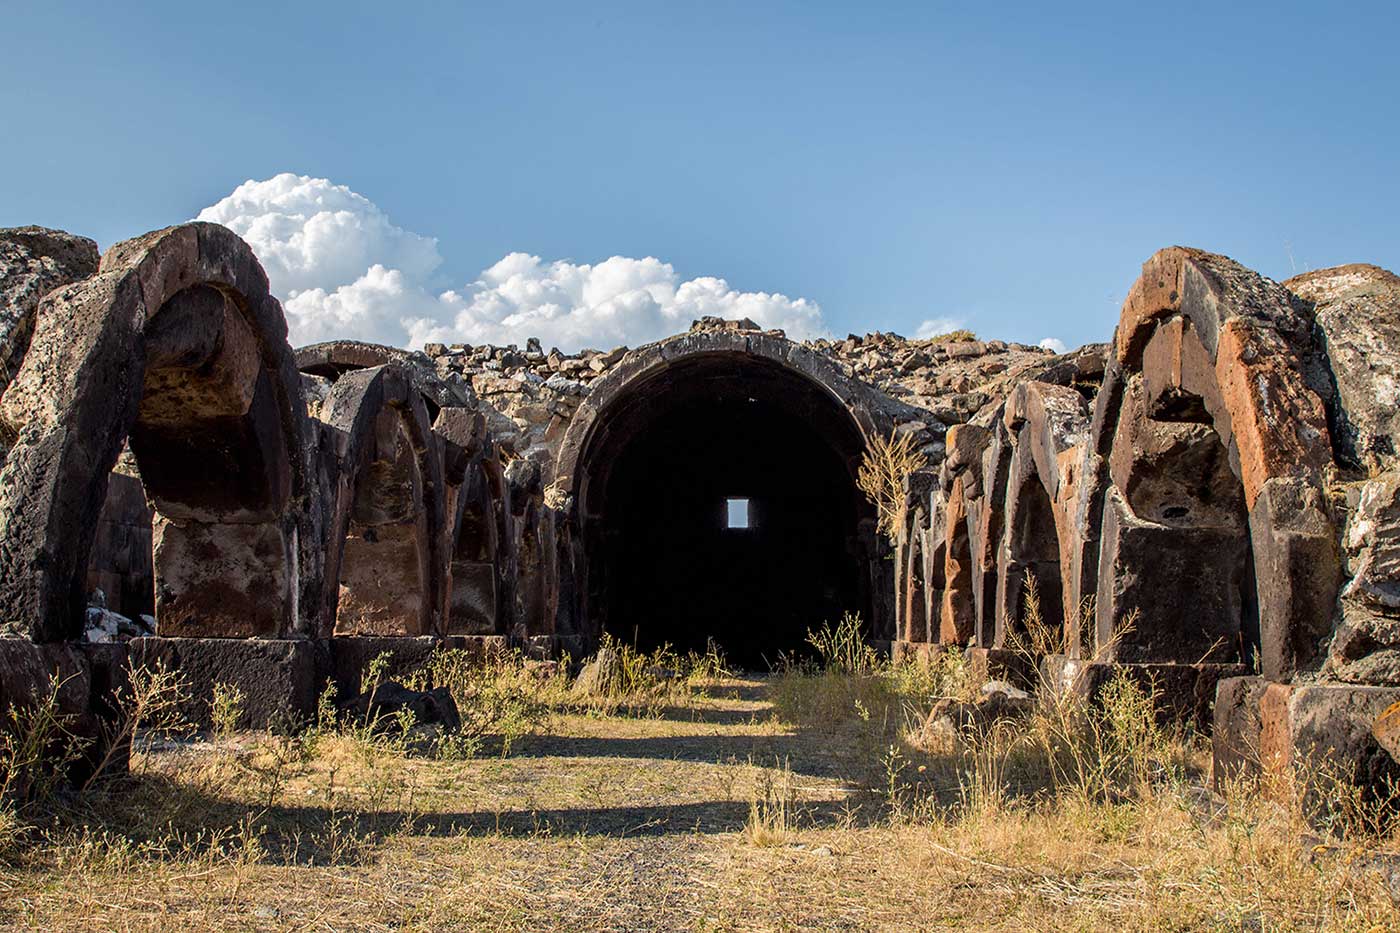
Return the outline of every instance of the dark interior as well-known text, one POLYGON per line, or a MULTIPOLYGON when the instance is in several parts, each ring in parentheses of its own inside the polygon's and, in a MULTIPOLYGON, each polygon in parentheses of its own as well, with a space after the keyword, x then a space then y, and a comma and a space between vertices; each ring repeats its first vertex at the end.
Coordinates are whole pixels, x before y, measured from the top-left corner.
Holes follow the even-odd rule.
POLYGON ((783 653, 803 653, 806 632, 851 610, 869 621, 869 589, 857 529, 865 505, 854 487, 852 465, 861 448, 860 435, 845 410, 807 378, 759 360, 717 357, 683 362, 604 413, 606 438, 598 439, 586 504, 593 559, 589 572, 589 614, 616 638, 647 650, 667 643, 682 651, 704 651, 712 637, 735 665, 764 670, 783 653), (749 528, 728 528, 727 499, 748 499, 749 528))
POLYGON ((1029 641, 1027 598, 1027 584, 1033 579, 1039 606, 1039 622, 1048 631, 1056 632, 1064 629, 1064 616, 1059 547, 1053 504, 1040 479, 1032 473, 1024 482, 1010 544, 1012 563, 1008 569, 1006 603, 1008 629, 1029 641))

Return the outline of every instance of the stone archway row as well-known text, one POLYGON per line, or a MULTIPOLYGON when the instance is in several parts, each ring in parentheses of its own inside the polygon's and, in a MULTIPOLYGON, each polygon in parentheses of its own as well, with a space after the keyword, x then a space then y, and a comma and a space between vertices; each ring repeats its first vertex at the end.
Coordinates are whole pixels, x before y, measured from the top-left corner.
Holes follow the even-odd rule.
MULTIPOLYGON (((81 632, 89 558, 112 469, 121 456, 143 483, 154 521, 155 617, 163 635, 208 637, 313 637, 333 635, 349 572, 374 563, 387 568, 379 587, 414 607, 381 606, 357 632, 442 636, 461 628, 452 612, 454 566, 500 562, 517 547, 518 525, 536 519, 525 500, 542 492, 511 487, 502 451, 486 433, 485 419, 405 360, 404 352, 364 344, 291 352, 281 305, 268 293, 266 277, 246 244, 224 228, 202 222, 158 231, 108 249, 95 273, 49 292, 34 314, 32 343, 3 398, 0 414, 12 438, 0 484, 0 603, 13 629, 40 643, 75 639, 81 632), (329 363, 342 370, 312 418, 300 371, 329 363), (353 527, 361 531, 350 550, 371 540, 384 546, 345 558, 353 527), (460 542, 466 528, 479 542, 460 542), (473 550, 475 560, 452 559, 473 550)), ((472 633, 501 634, 514 626, 516 613, 503 599, 512 583, 494 572, 478 582, 488 595, 454 594, 473 605, 472 633)))
POLYGON ((901 651, 921 653, 949 644, 969 648, 976 663, 1045 688, 1093 690, 1111 670, 1126 669, 1152 682, 1181 717, 1213 724, 1220 771, 1292 761, 1327 748, 1347 762, 1367 761, 1383 737, 1376 716, 1400 697, 1400 602, 1392 576, 1400 543, 1393 403, 1400 339, 1400 278, 1373 266, 1346 266, 1277 284, 1222 256, 1179 247, 1154 254, 1132 287, 1096 378, 1023 382, 1003 401, 948 431, 946 457, 935 473, 913 477, 898 552, 901 651), (1043 638, 1026 640, 1026 574, 1035 573, 1043 638))

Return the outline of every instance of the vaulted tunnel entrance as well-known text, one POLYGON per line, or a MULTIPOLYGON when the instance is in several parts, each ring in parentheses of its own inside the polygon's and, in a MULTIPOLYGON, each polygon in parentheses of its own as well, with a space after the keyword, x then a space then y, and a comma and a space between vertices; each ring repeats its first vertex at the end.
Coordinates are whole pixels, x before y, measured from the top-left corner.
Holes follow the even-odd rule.
POLYGON ((735 664, 763 670, 783 652, 802 652, 807 630, 855 611, 870 625, 873 519, 853 480, 864 441, 850 413, 817 382, 766 358, 734 353, 698 355, 671 363, 659 373, 639 379, 601 412, 579 466, 581 524, 587 557, 585 612, 594 627, 646 650, 668 643, 680 650, 704 651, 712 638, 735 664))

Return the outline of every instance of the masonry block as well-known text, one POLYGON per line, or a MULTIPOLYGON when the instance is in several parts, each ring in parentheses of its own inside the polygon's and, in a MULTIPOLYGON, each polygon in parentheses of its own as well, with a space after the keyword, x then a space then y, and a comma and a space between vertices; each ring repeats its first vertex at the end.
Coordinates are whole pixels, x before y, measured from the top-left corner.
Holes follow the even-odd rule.
POLYGON ((236 686, 244 695, 243 712, 238 726, 257 730, 289 722, 309 720, 315 713, 317 694, 318 645, 308 640, 156 637, 136 638, 128 644, 132 667, 161 665, 181 672, 187 681, 188 693, 181 712, 198 727, 210 726, 210 705, 216 683, 236 686))

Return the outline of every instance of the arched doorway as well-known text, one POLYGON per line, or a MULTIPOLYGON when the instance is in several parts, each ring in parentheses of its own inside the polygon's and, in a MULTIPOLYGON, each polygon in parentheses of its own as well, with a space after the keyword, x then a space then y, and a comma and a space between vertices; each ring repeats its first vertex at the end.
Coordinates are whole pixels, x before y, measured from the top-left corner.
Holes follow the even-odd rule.
POLYGON ((266 278, 245 242, 217 224, 193 223, 158 231, 114 245, 104 254, 98 274, 47 296, 48 313, 39 314, 30 351, 6 393, 0 418, 19 435, 5 463, 8 476, 21 476, 0 511, 6 546, 0 556, 0 603, 9 619, 23 620, 32 639, 45 642, 76 637, 81 631, 88 564, 111 470, 128 438, 145 494, 154 508, 151 548, 157 633, 168 636, 279 637, 310 632, 320 595, 319 515, 310 507, 309 425, 279 303, 268 294, 266 278))
POLYGON ((1029 647, 1036 640, 1029 628, 1033 621, 1043 627, 1045 633, 1061 633, 1064 629, 1064 616, 1059 538, 1053 502, 1040 477, 1033 471, 1020 476, 1015 495, 1008 502, 1008 530, 999 558, 1001 565, 998 577, 998 647, 1029 647), (1032 620, 1028 604, 1030 589, 1033 585, 1037 598, 1037 618, 1032 620))
POLYGON ((378 367, 349 372, 336 382, 327 403, 328 423, 345 437, 327 541, 325 630, 338 635, 438 635, 444 598, 442 463, 424 399, 409 372, 397 362, 378 367))
POLYGON ((703 650, 713 638, 736 664, 762 669, 783 653, 801 650, 807 630, 856 611, 873 631, 871 590, 876 544, 872 510, 855 489, 854 474, 864 447, 864 434, 849 406, 825 383, 763 354, 739 352, 695 352, 666 361, 594 394, 601 400, 583 437, 561 457, 561 479, 573 485, 583 550, 582 614, 587 627, 648 649, 667 643, 681 650, 703 650))
POLYGON ((1231 462, 1230 435, 1222 436, 1212 412, 1225 410, 1214 380, 1193 377, 1207 371, 1206 352, 1192 323, 1178 317, 1160 327, 1149 343, 1148 369, 1129 377, 1123 391, 1108 468, 1111 484, 1106 493, 1100 536, 1098 603, 1098 644, 1114 644, 1116 659, 1127 662, 1254 663, 1260 647, 1259 611, 1251 528, 1244 484, 1231 462), (1186 361, 1174 368, 1160 359, 1186 361))

